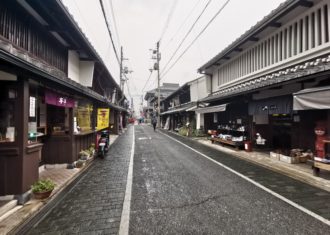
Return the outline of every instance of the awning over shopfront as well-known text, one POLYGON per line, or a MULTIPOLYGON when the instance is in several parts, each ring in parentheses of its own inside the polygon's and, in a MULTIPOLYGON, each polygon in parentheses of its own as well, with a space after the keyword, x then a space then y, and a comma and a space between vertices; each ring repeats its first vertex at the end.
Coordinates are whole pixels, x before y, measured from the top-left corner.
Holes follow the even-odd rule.
POLYGON ((326 86, 324 87, 319 87, 315 88, 305 89, 293 94, 293 109, 295 110, 299 110, 320 109, 330 109, 330 86, 326 86))
POLYGON ((290 114, 292 111, 292 98, 289 96, 278 96, 280 97, 275 97, 259 100, 257 100, 249 102, 248 110, 248 114, 251 115, 261 115, 282 114, 290 114))
POLYGON ((187 109, 186 108, 186 112, 193 111, 195 111, 195 108, 196 110, 198 106, 196 105, 194 106, 187 109))
POLYGON ((178 106, 170 109, 171 110, 164 111, 166 112, 161 113, 161 115, 171 114, 175 113, 184 112, 193 111, 193 109, 197 108, 196 102, 191 102, 189 103, 183 104, 182 106, 178 106))
POLYGON ((181 112, 186 110, 187 108, 188 107, 184 107, 182 108, 177 108, 169 110, 165 112, 161 113, 161 115, 169 114, 181 112))
POLYGON ((198 113, 213 113, 226 111, 226 108, 228 104, 223 104, 221 105, 213 106, 201 108, 195 109, 195 112, 198 113))

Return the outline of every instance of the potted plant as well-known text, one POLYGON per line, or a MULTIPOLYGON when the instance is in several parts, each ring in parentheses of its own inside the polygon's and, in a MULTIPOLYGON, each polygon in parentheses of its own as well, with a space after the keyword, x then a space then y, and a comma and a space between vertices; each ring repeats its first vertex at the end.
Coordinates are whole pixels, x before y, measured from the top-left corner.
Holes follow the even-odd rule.
POLYGON ((95 144, 91 144, 90 148, 89 146, 90 156, 93 157, 95 153, 95 144))
POLYGON ((86 160, 78 159, 75 163, 75 167, 78 168, 82 168, 85 164, 86 160))
POLYGON ((32 193, 33 193, 35 198, 38 199, 43 199, 49 197, 56 185, 52 180, 48 179, 40 179, 34 183, 31 187, 32 193))
POLYGON ((80 159, 83 160, 87 160, 89 158, 90 154, 89 150, 83 150, 79 152, 80 159))

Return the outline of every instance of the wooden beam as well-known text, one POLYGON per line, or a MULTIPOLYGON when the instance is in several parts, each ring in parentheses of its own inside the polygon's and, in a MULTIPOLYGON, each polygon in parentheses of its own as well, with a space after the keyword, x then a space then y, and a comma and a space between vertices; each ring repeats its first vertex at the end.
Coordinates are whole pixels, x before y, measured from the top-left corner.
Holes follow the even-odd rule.
POLYGON ((247 39, 250 41, 255 41, 253 42, 259 41, 259 38, 252 36, 251 37, 247 39))
POLYGON ((313 2, 305 0, 303 0, 299 2, 299 5, 305 7, 310 8, 315 4, 313 2))
POLYGON ((240 52, 244 51, 243 50, 242 48, 234 48, 233 51, 240 52))
POLYGON ((281 23, 277 22, 272 22, 268 25, 271 27, 279 28, 283 25, 281 23))

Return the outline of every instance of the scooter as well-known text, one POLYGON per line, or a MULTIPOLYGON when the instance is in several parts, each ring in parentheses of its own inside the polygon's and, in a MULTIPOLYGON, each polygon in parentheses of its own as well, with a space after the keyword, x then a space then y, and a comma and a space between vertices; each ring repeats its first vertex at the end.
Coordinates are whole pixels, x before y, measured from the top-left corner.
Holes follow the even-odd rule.
POLYGON ((109 132, 106 130, 105 130, 101 132, 101 136, 98 142, 98 149, 97 153, 98 157, 102 158, 102 159, 104 158, 106 153, 107 153, 109 149, 109 145, 110 141, 109 132))

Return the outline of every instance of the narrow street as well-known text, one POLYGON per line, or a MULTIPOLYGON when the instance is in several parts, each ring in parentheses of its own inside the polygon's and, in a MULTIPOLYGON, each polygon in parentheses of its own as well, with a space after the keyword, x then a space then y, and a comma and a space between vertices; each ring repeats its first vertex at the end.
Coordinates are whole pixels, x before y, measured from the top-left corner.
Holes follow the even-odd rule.
MULTIPOLYGON (((330 228, 308 215, 298 210, 216 164, 158 132, 154 133, 152 129, 145 126, 138 126, 136 130, 136 144, 134 168, 134 180, 131 210, 130 234, 259 234, 326 234, 330 228)), ((281 184, 299 183, 288 180, 281 184)), ((240 161, 240 165, 244 165, 247 169, 248 163, 240 161)), ((199 150, 200 146, 194 142, 193 147, 199 150)), ((216 151, 203 147, 211 154, 216 151)), ((264 175, 264 181, 273 176, 264 175)), ((229 156, 221 156, 218 151, 218 157, 221 159, 229 156)))
POLYGON ((1 0, 0 8, 0 234, 60 235, 73 234, 117 234, 122 235, 161 234, 330 234, 330 0, 216 1, 185 0, 137 1, 15 0, 1 0))
MULTIPOLYGON (((158 130, 154 132, 152 127, 146 125, 130 126, 126 133, 120 136, 112 146, 106 159, 102 160, 97 159, 87 172, 57 204, 52 210, 47 212, 44 216, 27 234, 118 234, 122 212, 126 186, 126 181, 133 138, 133 131, 135 136, 135 148, 131 203, 129 211, 123 211, 130 213, 129 226, 129 234, 285 234, 326 234, 329 229, 327 225, 309 215, 281 200, 252 183, 217 164, 204 156, 179 143, 158 130)), ((317 195, 324 199, 329 198, 328 194, 320 190, 262 168, 234 158, 195 143, 192 147, 211 156, 216 153, 219 161, 231 158, 233 166, 244 168, 252 178, 265 187, 271 185, 275 188, 283 188, 275 193, 284 194, 291 200, 297 199, 306 200, 297 196, 303 190, 306 198, 313 196, 314 206, 317 201, 317 195), (273 181, 277 181, 281 186, 277 187, 273 181), (298 186, 300 192, 294 193, 298 186)), ((176 137, 192 145, 186 138, 176 137)))

